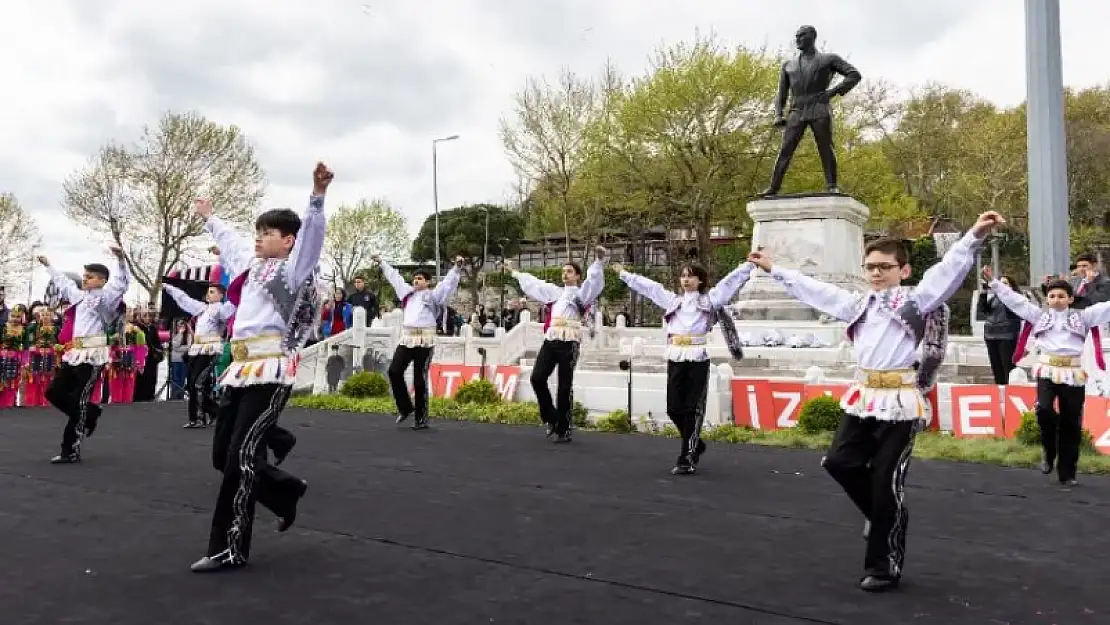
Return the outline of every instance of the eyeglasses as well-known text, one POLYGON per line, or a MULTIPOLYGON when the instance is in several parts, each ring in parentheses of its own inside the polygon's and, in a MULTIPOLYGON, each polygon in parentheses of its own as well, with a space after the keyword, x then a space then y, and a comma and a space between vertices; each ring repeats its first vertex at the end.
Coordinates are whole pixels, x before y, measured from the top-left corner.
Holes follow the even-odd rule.
POLYGON ((878 270, 884 272, 892 271, 892 270, 900 268, 901 265, 896 263, 867 263, 862 265, 862 268, 867 272, 872 272, 878 270))

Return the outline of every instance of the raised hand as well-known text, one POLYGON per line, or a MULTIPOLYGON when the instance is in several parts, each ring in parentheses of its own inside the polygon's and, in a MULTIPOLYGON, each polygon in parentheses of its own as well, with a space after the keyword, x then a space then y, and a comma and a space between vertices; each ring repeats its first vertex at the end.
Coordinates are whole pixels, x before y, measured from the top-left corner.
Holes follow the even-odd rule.
POLYGON ((375 264, 380 264, 381 260, 380 255, 376 254, 374 254, 371 258, 372 262, 375 264))
POLYGON ((334 178, 334 173, 322 162, 318 162, 313 173, 314 193, 321 195, 326 193, 329 186, 334 178))
POLYGON ((50 263, 48 259, 45 255, 40 255, 36 257, 37 261, 44 266, 49 267, 50 263))
POLYGON ((618 274, 624 272, 624 268, 622 264, 620 263, 615 263, 610 267, 618 274))
POLYGON ((989 230, 1006 223, 1004 218, 997 211, 988 211, 981 214, 972 228, 973 233, 981 239, 989 230))
POLYGON ((762 250, 758 250, 750 253, 748 256, 748 262, 751 262, 755 264, 765 271, 770 272, 773 266, 772 262, 772 258, 770 254, 762 250))
POLYGON ((989 265, 985 265, 982 269, 982 274, 986 282, 990 282, 993 278, 993 268, 989 265))
POLYGON ((454 263, 457 268, 462 268, 465 262, 465 259, 460 255, 456 257, 454 263))
POLYGON ((512 271, 512 260, 508 259, 503 260, 503 267, 505 271, 510 272, 512 271))
POLYGON ((115 256, 119 259, 124 259, 124 254, 122 248, 117 244, 110 244, 109 247, 109 251, 115 256))
POLYGON ((595 255, 598 260, 604 260, 607 255, 607 249, 601 245, 595 246, 595 255))

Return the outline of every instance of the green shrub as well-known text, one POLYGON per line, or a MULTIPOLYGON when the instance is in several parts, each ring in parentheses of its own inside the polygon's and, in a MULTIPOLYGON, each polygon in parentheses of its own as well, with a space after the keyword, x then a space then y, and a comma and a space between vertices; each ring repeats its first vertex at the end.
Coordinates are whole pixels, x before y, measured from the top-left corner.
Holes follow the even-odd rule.
POLYGON ((345 396, 355 398, 383 397, 388 395, 390 389, 388 380, 381 372, 360 371, 353 374, 343 383, 340 389, 340 393, 345 396))
POLYGON ((844 412, 838 399, 830 396, 820 396, 807 401, 802 407, 798 420, 798 430, 808 434, 815 434, 821 432, 835 432, 838 428, 844 412))
POLYGON ((601 418, 596 423, 596 428, 601 431, 624 433, 630 433, 636 430, 626 410, 616 410, 601 418))
POLYGON ((577 428, 585 428, 589 426, 588 415, 588 411, 581 402, 574 401, 572 409, 572 418, 573 426, 577 428))
POLYGON ((454 397, 455 401, 461 404, 472 404, 487 405, 500 403, 502 398, 495 385, 490 381, 486 379, 475 379, 462 384, 458 389, 454 397))
MULTIPOLYGON (((1031 411, 1023 413, 1021 425, 1015 434, 1015 439, 1023 445, 1040 447, 1041 443, 1041 434, 1035 413, 1031 411)), ((1080 444, 1080 453, 1085 455, 1098 454, 1093 435, 1089 430, 1084 428, 1082 432, 1080 444)))
POLYGON ((1030 446, 1039 446, 1041 443, 1041 436, 1039 426, 1034 412, 1029 411, 1023 413, 1021 424, 1015 434, 1015 439, 1022 444, 1030 446))

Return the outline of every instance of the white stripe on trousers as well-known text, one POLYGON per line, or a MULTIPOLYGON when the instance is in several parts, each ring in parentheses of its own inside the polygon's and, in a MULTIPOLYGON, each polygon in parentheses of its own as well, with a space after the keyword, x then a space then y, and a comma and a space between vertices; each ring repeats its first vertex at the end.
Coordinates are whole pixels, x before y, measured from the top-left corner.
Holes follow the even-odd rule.
POLYGON ((84 430, 87 419, 88 407, 91 395, 97 383, 101 383, 101 367, 89 365, 92 369, 91 376, 83 389, 78 401, 78 409, 79 415, 78 420, 75 426, 77 435, 71 453, 76 454, 79 458, 81 445, 85 436, 84 430))
MULTIPOLYGON (((572 431, 575 427, 573 415, 574 415, 574 376, 580 352, 580 342, 574 341, 573 343, 571 359, 568 365, 570 370, 569 394, 568 407, 568 414, 564 416, 568 422, 568 432, 572 431)), ((557 406, 558 398, 558 387, 554 401, 557 406)), ((558 368, 556 368, 555 374, 558 381, 558 368)))
POLYGON ((900 456, 892 475, 891 486, 895 502, 895 519, 887 539, 891 576, 900 577, 905 556, 904 547, 906 539, 906 515, 904 503, 904 489, 905 481, 912 455, 916 436, 924 427, 924 420, 916 419, 910 432, 908 442, 900 456))
POLYGON ((430 367, 434 358, 434 346, 431 346, 423 369, 423 376, 425 388, 424 399, 422 409, 416 408, 415 413, 423 412, 425 421, 430 418, 429 411, 429 404, 432 391, 432 385, 429 377, 430 367))
POLYGON ((247 504, 257 481, 254 459, 257 448, 264 435, 276 421, 292 387, 282 385, 271 396, 270 403, 266 410, 258 416, 245 436, 238 452, 238 458, 240 473, 240 481, 233 500, 233 513, 232 522, 228 530, 228 548, 232 562, 240 563, 246 561, 240 552, 245 530, 251 522, 248 517, 247 504))
POLYGON ((700 439, 700 433, 703 427, 707 399, 708 383, 710 371, 707 367, 701 391, 700 398, 695 408, 695 416, 692 433, 689 441, 687 453, 692 456, 696 451, 697 446, 700 439))

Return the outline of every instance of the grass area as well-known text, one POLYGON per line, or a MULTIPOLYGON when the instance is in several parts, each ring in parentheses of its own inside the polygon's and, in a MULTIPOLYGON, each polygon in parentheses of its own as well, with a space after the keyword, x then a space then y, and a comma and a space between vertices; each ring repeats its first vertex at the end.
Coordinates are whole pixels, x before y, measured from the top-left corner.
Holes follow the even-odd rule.
MULTIPOLYGON (((918 436, 914 451, 914 457, 1013 467, 1039 467, 1041 450, 1038 445, 1020 442, 1014 439, 958 439, 946 433, 925 432, 918 436)), ((540 425, 537 404, 516 402, 476 403, 434 398, 429 401, 429 415, 436 419, 517 425, 540 425)), ((706 429, 702 438, 723 443, 764 445, 776 447, 823 450, 831 443, 832 433, 827 431, 807 432, 797 428, 786 430, 757 430, 730 424, 706 429)), ((312 409, 342 411, 375 415, 396 415, 396 409, 391 397, 349 397, 341 395, 311 395, 291 398, 290 405, 312 409)), ((617 411, 591 424, 586 421, 586 411, 579 405, 575 406, 575 423, 579 429, 633 434, 632 425, 624 411, 617 411)), ((1110 456, 1098 454, 1088 440, 1083 449, 1079 469, 1082 474, 1110 474, 1110 456)), ((677 430, 669 425, 657 430, 651 430, 648 424, 641 422, 638 434, 677 437, 677 430)))

